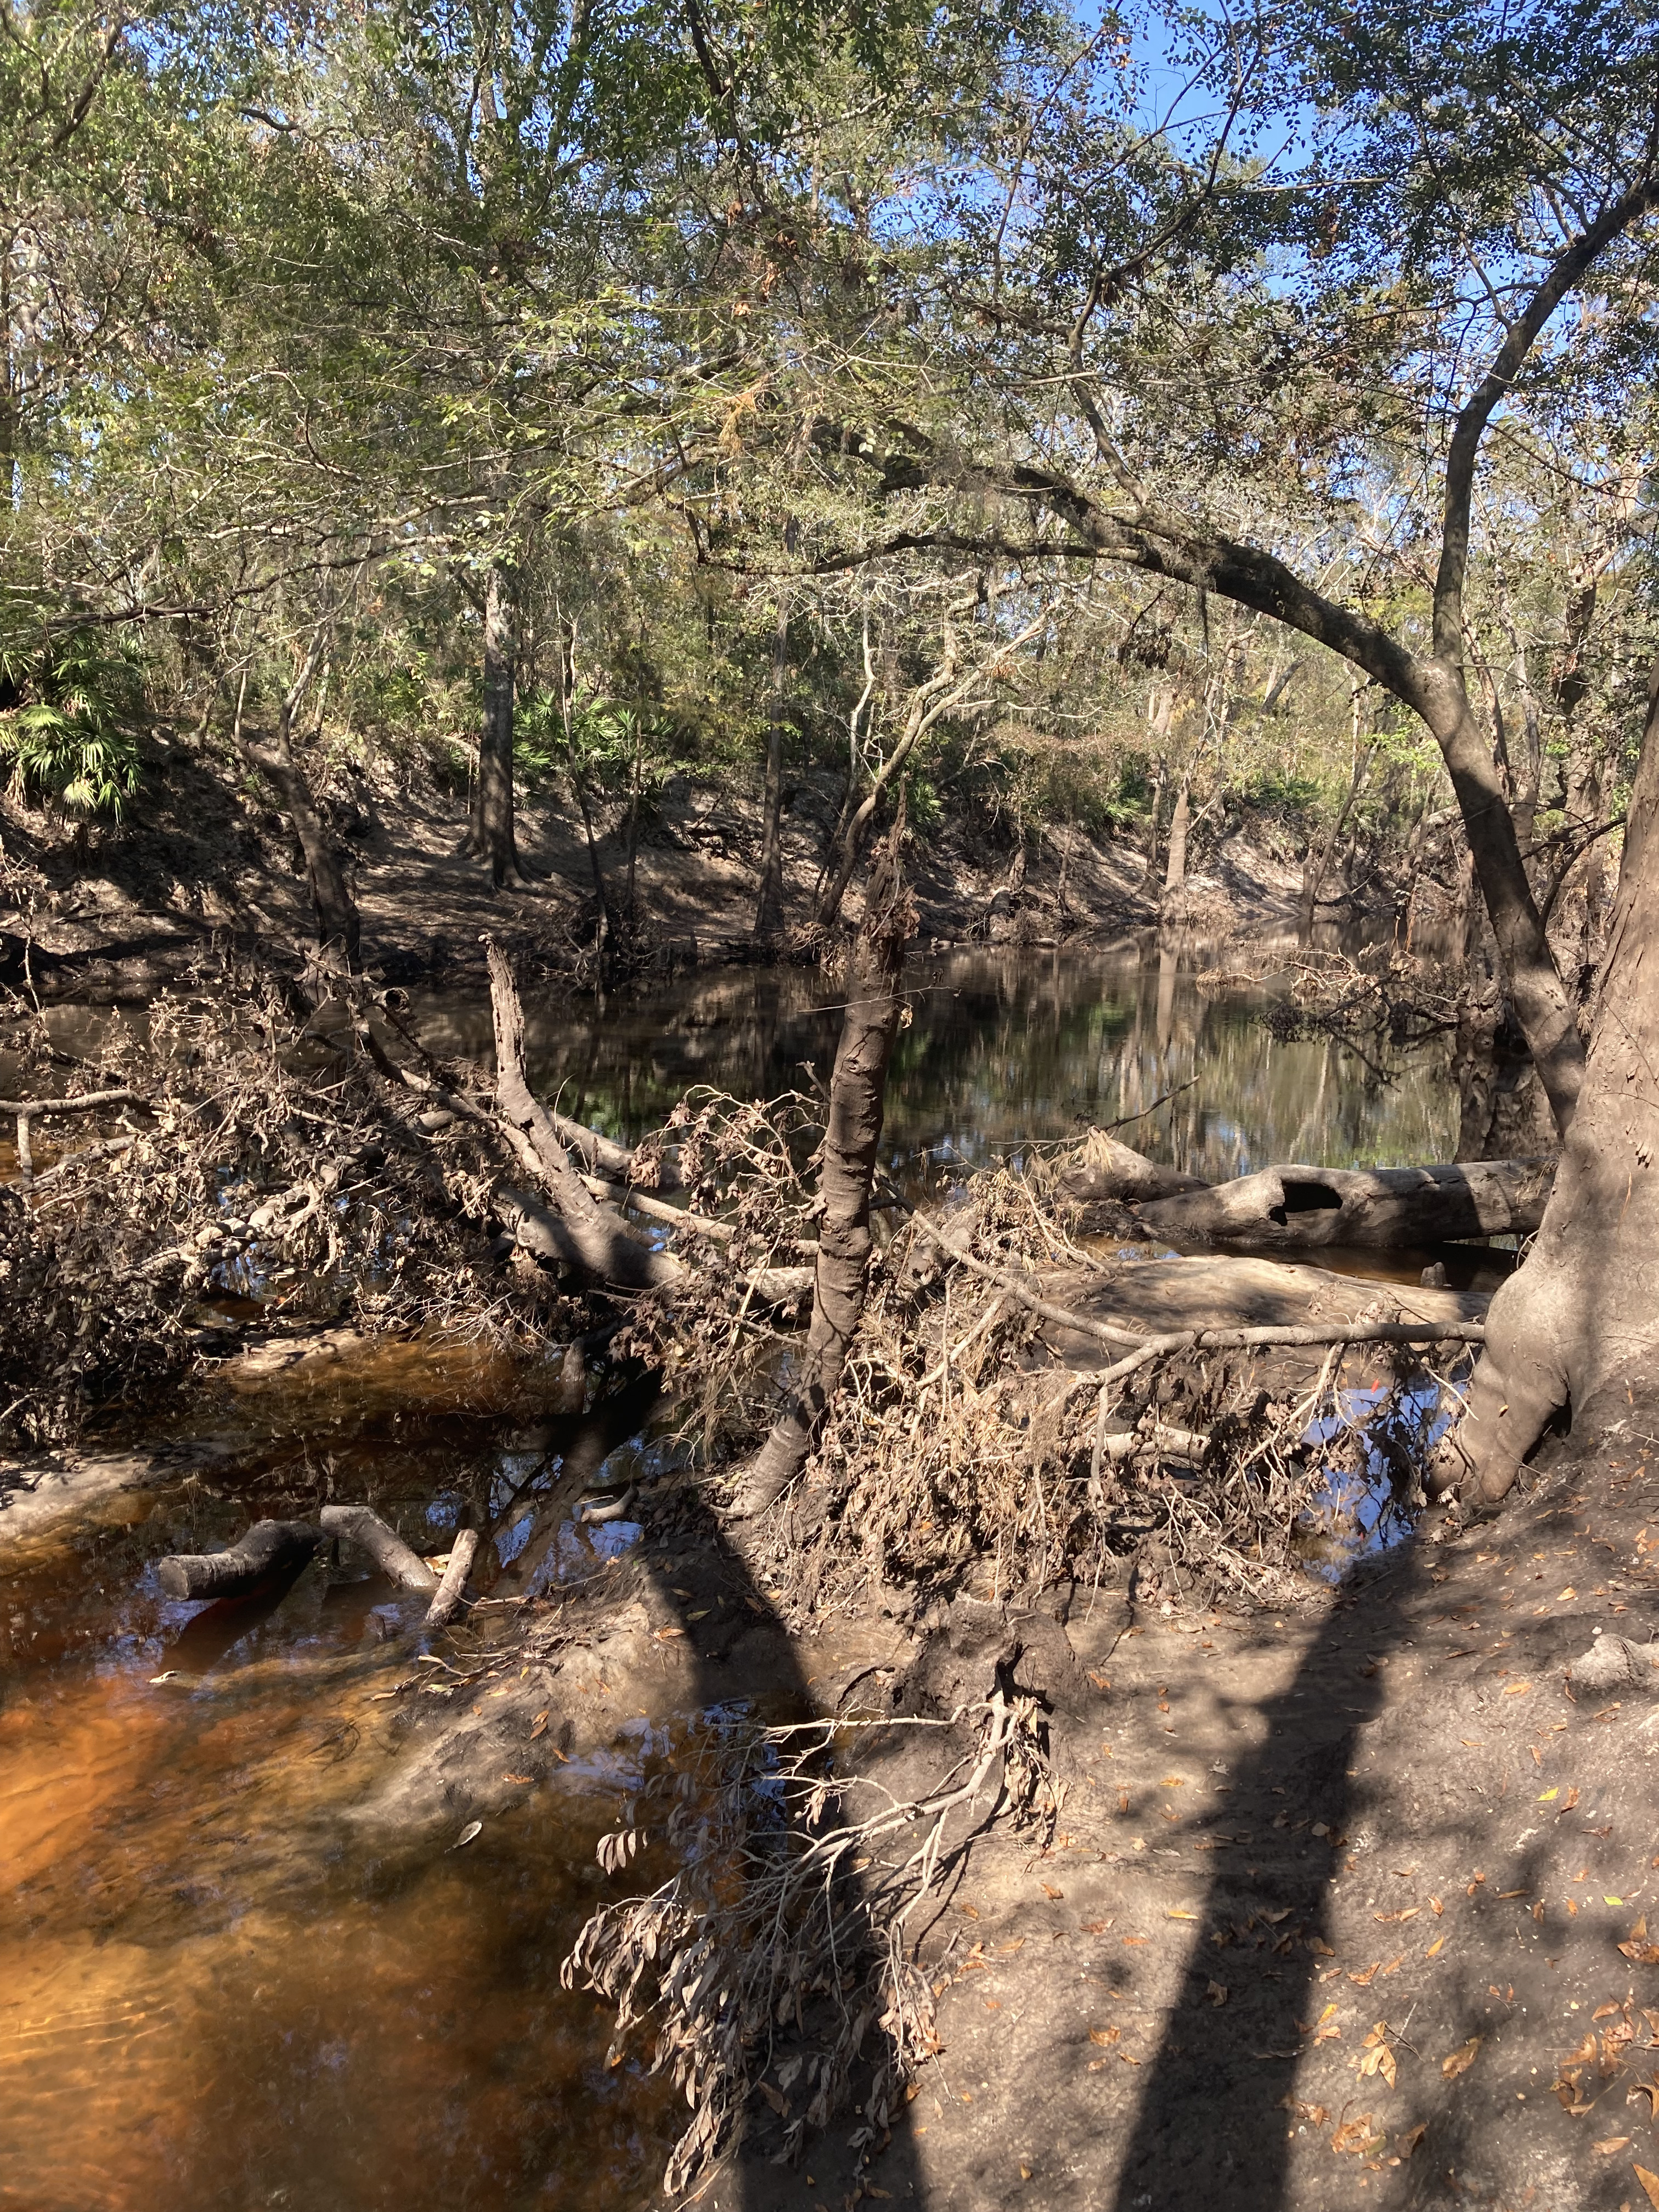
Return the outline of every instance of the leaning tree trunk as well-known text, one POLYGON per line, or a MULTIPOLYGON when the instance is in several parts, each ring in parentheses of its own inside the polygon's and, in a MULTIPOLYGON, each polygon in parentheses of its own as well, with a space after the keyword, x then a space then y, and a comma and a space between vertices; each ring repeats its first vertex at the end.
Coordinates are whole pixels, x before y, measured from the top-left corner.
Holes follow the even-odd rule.
POLYGON ((1489 1502, 1504 1496, 1552 1419, 1570 1409, 1575 1432, 1595 1434, 1613 1390, 1622 1411, 1619 1377, 1659 1352, 1659 665, 1655 665, 1641 758, 1631 798, 1618 893, 1595 1001, 1591 1049, 1539 1237, 1522 1267, 1499 1290, 1491 1307, 1486 1350, 1474 1375, 1464 1417, 1441 1447, 1431 1478, 1436 1489, 1462 1486, 1489 1502))
POLYGON ((743 1515, 764 1511, 799 1474, 817 1439, 863 1314, 872 1244, 870 1200, 884 1116, 886 1075, 902 1009, 896 985, 904 947, 914 925, 914 908, 902 881, 898 851, 902 825, 896 825, 870 871, 862 922, 850 964, 848 1004, 832 1078, 820 1176, 822 1213, 811 1328, 787 1401, 738 1494, 735 1509, 743 1515))
POLYGON ((498 945, 487 939, 496 1060, 495 1098, 498 1117, 526 1164, 531 1166, 551 1194, 569 1248, 557 1256, 572 1257, 582 1270, 601 1282, 631 1291, 665 1286, 679 1279, 684 1269, 670 1256, 636 1242, 614 1209, 592 1197, 562 1142, 551 1116, 530 1090, 525 1068, 523 1012, 512 972, 498 945))
POLYGON ((514 750, 516 643, 513 574, 503 563, 496 562, 489 568, 483 607, 483 705, 478 766, 465 852, 488 866, 493 886, 497 889, 524 880, 516 849, 513 754, 514 750))

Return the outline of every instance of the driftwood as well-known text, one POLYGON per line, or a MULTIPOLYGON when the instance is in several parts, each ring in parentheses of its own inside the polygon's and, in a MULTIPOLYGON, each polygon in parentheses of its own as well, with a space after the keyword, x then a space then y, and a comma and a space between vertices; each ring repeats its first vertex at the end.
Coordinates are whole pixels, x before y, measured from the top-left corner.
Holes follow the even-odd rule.
POLYGON ((32 1120, 49 1115, 84 1112, 123 1103, 144 1103, 131 1089, 119 1088, 58 1099, 0 1100, 0 1113, 15 1117, 15 1145, 20 1181, 25 1190, 32 1188, 34 1180, 30 1133, 32 1120))
POLYGON ((459 1607, 479 1545, 479 1534, 477 1529, 465 1527, 456 1533, 448 1563, 426 1617, 425 1626, 435 1629, 447 1624, 459 1607))
MULTIPOLYGON (((580 1272, 586 1270, 582 1249, 564 1220, 538 1200, 522 1191, 505 1187, 495 1194, 495 1214, 518 1246, 532 1256, 580 1272)), ((812 1289, 815 1278, 811 1266, 753 1269, 742 1279, 763 1306, 790 1306, 812 1289)), ((668 1285, 685 1279, 685 1265, 666 1254, 657 1255, 661 1263, 661 1281, 668 1285)), ((699 1218, 680 1216, 690 1225, 703 1226, 699 1218)))
POLYGON ((1309 1250, 1326 1246, 1413 1247, 1505 1233, 1529 1234, 1540 1225, 1553 1178, 1554 1161, 1538 1158, 1355 1171, 1290 1165, 1277 1167, 1212 1188, 1141 1204, 1141 1220, 1163 1234, 1251 1245, 1269 1250, 1309 1250))
POLYGON ((438 1588, 438 1579, 425 1562, 378 1516, 364 1505, 325 1505, 319 1516, 324 1532, 346 1539, 367 1553, 389 1578, 411 1590, 434 1592, 438 1588))
POLYGON ((1486 1324, 1474 1320, 1369 1321, 1360 1318, 1327 1324, 1201 1327, 1145 1335, 1044 1299, 1024 1278, 951 1247, 925 1217, 905 1206, 917 1228, 955 1263, 996 1285, 1043 1320, 1111 1347, 1127 1351, 1131 1356, 1104 1370, 1096 1379, 1103 1384, 1120 1379, 1158 1358, 1188 1350, 1328 1346, 1364 1343, 1407 1345, 1443 1341, 1482 1342, 1486 1324))
POLYGON ((1064 1169, 1058 1181, 1063 1195, 1079 1201, 1115 1200, 1137 1203, 1208 1188, 1204 1178, 1152 1161, 1101 1129, 1090 1132, 1079 1154, 1064 1169))
POLYGON ((204 1555, 172 1555, 159 1561, 156 1573, 163 1591, 177 1599, 209 1600, 240 1596, 277 1574, 295 1571, 309 1562, 323 1541, 322 1531, 311 1523, 265 1520, 254 1523, 234 1546, 220 1553, 204 1555))

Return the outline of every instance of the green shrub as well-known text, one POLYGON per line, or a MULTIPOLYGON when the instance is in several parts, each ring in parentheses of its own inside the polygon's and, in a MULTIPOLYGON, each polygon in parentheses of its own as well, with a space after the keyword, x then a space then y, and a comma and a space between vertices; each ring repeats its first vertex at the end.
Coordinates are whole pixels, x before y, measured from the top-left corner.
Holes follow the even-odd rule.
POLYGON ((143 705, 142 675, 136 657, 88 626, 22 635, 0 634, 0 696, 9 702, 0 713, 0 763, 9 766, 9 787, 19 797, 45 798, 70 813, 119 815, 138 785, 137 732, 143 705))

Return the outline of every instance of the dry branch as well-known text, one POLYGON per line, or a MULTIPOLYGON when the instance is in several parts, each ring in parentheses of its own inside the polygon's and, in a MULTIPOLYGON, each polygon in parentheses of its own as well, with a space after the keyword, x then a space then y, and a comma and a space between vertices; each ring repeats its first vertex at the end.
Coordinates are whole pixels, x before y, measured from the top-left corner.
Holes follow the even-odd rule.
POLYGON ((408 1589, 431 1593, 438 1589, 438 1579, 425 1562, 374 1511, 365 1505, 329 1505, 323 1508, 319 1516, 323 1530, 331 1535, 343 1536, 362 1550, 389 1578, 408 1589))
POLYGON ((429 1629, 444 1626, 459 1607, 479 1545, 478 1530, 469 1527, 457 1531, 448 1561, 423 1624, 429 1629))
POLYGON ((176 1599, 211 1600, 242 1595, 277 1574, 296 1570, 309 1562, 323 1541, 323 1532, 313 1523, 265 1520, 254 1523, 234 1545, 220 1553, 204 1555, 171 1555, 158 1562, 157 1577, 164 1592, 176 1599))

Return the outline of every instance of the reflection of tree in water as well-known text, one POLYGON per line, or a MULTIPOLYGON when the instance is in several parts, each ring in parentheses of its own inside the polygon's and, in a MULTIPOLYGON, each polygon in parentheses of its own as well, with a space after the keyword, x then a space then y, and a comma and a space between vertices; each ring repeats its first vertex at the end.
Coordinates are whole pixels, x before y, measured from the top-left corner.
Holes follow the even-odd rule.
MULTIPOLYGON (((884 1149, 895 1164, 927 1148, 974 1164, 1023 1141, 1065 1136, 1078 1125, 1140 1114, 1172 1090, 1173 1103, 1125 1133, 1143 1151, 1217 1180, 1274 1163, 1391 1164, 1450 1158, 1455 1134, 1455 1100, 1439 1042, 1398 1054, 1385 1074, 1330 1040, 1276 1040, 1258 1019, 1269 1000, 1261 991, 1200 992, 1193 975, 1154 951, 1097 957, 972 952, 918 966, 909 977, 911 1024, 896 1042, 888 1094, 884 1149)), ((659 1125, 674 1102, 696 1083, 750 1097, 770 1097, 827 1074, 840 1029, 840 994, 813 970, 767 968, 691 977, 603 1000, 526 1001, 532 1071, 538 1089, 559 1089, 562 1109, 625 1137, 659 1125)), ((445 1053, 488 1054, 488 1006, 439 1002, 419 1009, 427 1042, 445 1053)))

